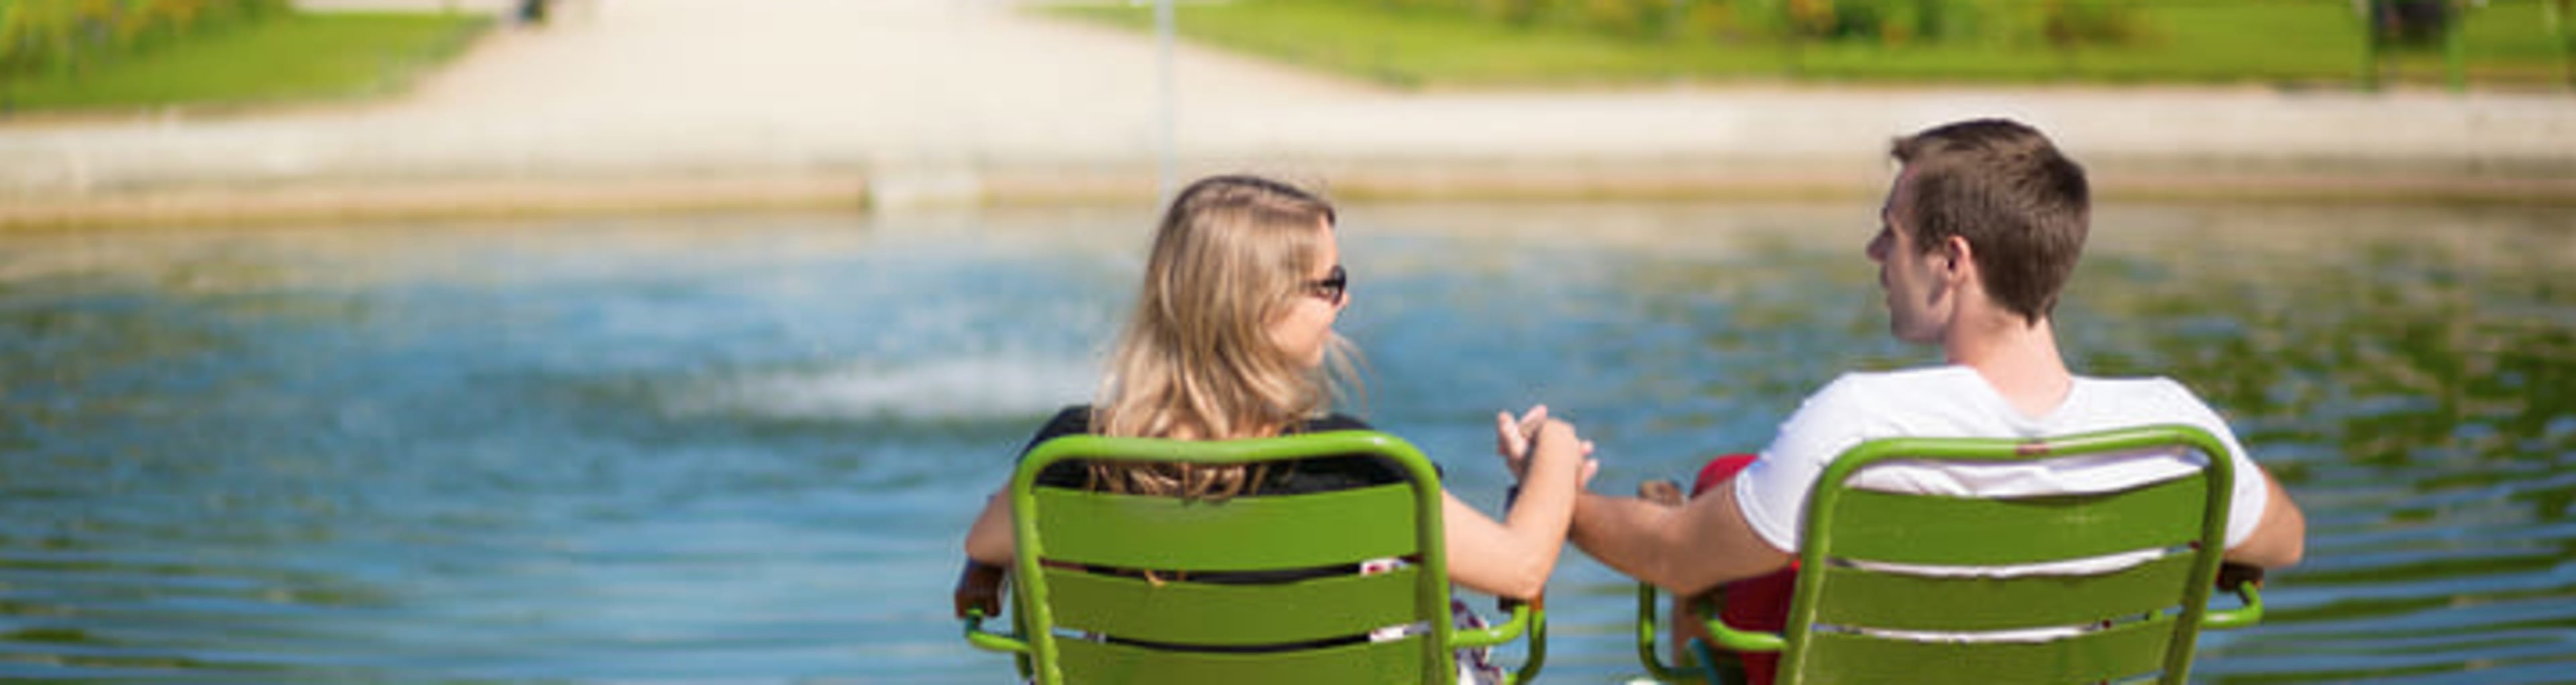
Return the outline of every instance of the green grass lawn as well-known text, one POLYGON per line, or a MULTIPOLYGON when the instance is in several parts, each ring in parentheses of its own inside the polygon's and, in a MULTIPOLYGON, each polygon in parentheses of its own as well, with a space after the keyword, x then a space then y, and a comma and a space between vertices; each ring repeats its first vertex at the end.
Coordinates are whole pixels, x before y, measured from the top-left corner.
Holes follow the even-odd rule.
MULTIPOLYGON (((1195 40, 1406 88, 1617 85, 1679 81, 1806 80, 1877 82, 2296 83, 2348 86, 2359 83, 2364 61, 2362 23, 2343 0, 2302 0, 2282 2, 2138 4, 2141 38, 2128 44, 2060 50, 2041 44, 1950 43, 1891 46, 1862 42, 1788 44, 1765 40, 1645 39, 1559 26, 1517 28, 1456 12, 1388 10, 1335 0, 1240 0, 1227 4, 1185 4, 1176 9, 1181 33, 1195 40)), ((2468 74, 2479 85, 2548 86, 2568 83, 2569 59, 2540 1, 2497 0, 2467 16, 2468 74)), ((2381 70, 2393 82, 2440 83, 2444 57, 2433 48, 2384 52, 2381 70)), ((1153 24, 1149 7, 1086 5, 1050 8, 1051 13, 1145 30, 1153 24)))
POLYGON ((490 24, 489 18, 471 14, 403 13, 300 13, 178 42, 75 73, 64 72, 0 77, 0 110, 11 113, 112 110, 177 106, 226 106, 321 100, 397 92, 419 73, 456 55, 490 24))

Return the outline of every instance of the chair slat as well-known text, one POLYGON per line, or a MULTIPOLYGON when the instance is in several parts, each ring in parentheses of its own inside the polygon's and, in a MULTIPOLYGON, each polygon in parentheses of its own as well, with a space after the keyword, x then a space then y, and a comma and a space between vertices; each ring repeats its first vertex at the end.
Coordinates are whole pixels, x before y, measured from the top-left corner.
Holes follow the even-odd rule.
POLYGON ((2012 579, 1926 576, 1843 567, 1828 568, 1822 573, 1816 622, 1822 624, 1919 631, 1986 631, 2061 625, 2074 625, 2134 617, 2173 608, 2190 578, 2196 558, 2189 554, 2172 554, 2125 569, 2094 575, 2028 577, 2012 579))
POLYGON ((1244 654, 1234 653, 1180 652, 1068 638, 1058 640, 1058 661, 1067 682, 1139 685, 1245 685, 1335 683, 1421 683, 1447 680, 1446 674, 1428 673, 1420 636, 1380 643, 1364 643, 1300 651, 1244 654))
POLYGON ((1905 683, 1917 685, 1984 685, 1992 683, 2083 683, 2121 680, 2160 671, 2176 626, 2169 616, 2052 641, 2032 643, 1974 644, 1911 641, 1842 633, 1813 633, 1789 658, 1806 662, 1803 678, 1789 676, 1797 670, 1784 663, 1782 683, 1803 685, 1905 683))
POLYGON ((1035 491, 1043 558, 1054 561, 1123 568, 1202 571, 1315 567, 1416 554, 1415 502, 1411 487, 1402 484, 1288 497, 1245 497, 1197 501, 1046 488, 1035 491))
MULTIPOLYGON (((1448 644, 1448 603, 1437 472, 1417 449, 1392 436, 1368 431, 1338 431, 1273 438, 1202 442, 1083 435, 1052 439, 1031 450, 1015 472, 1011 491, 1017 547, 1017 620, 1028 641, 1034 680, 1047 683, 1220 683, 1325 682, 1442 684, 1455 680, 1448 644), (1398 469, 1405 483, 1320 493, 1199 500, 1114 494, 1037 485, 1047 468, 1079 459, 1222 465, 1349 456, 1373 456, 1398 469), (1292 573, 1391 557, 1419 559, 1417 568, 1378 575, 1329 577, 1264 585, 1191 582, 1176 574, 1160 587, 1125 571, 1188 572, 1204 582, 1215 572, 1292 573), (1386 642, 1260 652, 1153 648, 1135 642, 1214 647, 1273 647, 1362 636, 1378 627, 1436 623, 1429 634, 1386 642)), ((1544 617, 1532 617, 1520 680, 1535 675, 1543 663, 1544 617)))
POLYGON ((1276 584, 1224 584, 1167 580, 1158 586, 1146 580, 1063 569, 1047 569, 1053 617, 1060 627, 1128 639, 1168 644, 1219 645, 1273 645, 1343 638, 1413 621, 1420 569, 1409 567, 1367 576, 1347 575, 1276 584))
POLYGON ((2053 496, 1995 499, 1891 493, 1856 489, 1843 491, 1833 514, 1836 523, 1823 552, 1827 557, 1899 563, 1946 565, 1995 565, 2085 557, 2187 544, 2201 537, 2198 513, 2207 494, 2206 476, 2195 475, 2104 496, 2053 496))
MULTIPOLYGON (((1886 438, 1857 444, 1829 463, 1813 488, 1803 523, 1806 542, 1784 641, 1781 683, 2075 683, 2123 680, 2153 674, 2163 683, 2183 683, 2223 538, 2227 493, 2234 473, 2221 441, 2205 429, 2179 424, 2135 427, 2038 439, 1956 438, 1886 438), (2209 457, 2193 475, 2114 492, 2010 498, 1982 498, 1876 492, 1848 487, 1854 474, 1893 462, 1998 464, 2171 449, 2189 450, 2209 457), (2125 569, 2083 575, 2020 573, 2008 578, 1941 577, 1863 566, 1855 562, 1937 567, 2038 565, 2148 550, 2177 552, 2125 569), (1973 633, 2101 624, 2115 626, 2040 642, 1908 639, 1870 632, 1973 633)), ((1649 633, 1641 629, 1641 652, 1654 670, 1649 633)))

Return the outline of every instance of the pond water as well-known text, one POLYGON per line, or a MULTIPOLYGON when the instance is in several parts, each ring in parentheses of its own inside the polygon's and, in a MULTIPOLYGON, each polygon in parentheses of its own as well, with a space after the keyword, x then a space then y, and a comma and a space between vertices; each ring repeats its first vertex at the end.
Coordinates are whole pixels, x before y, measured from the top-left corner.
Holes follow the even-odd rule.
MULTIPOLYGON (((1139 209, 1029 208, 954 215, 746 215, 0 234, 0 679, 232 682, 1008 682, 1008 659, 965 648, 947 611, 961 530, 1043 416, 1084 398, 1137 274, 1151 216, 1139 209)), ((2171 374, 2209 397, 2308 510, 2308 563, 2272 577, 2270 620, 2253 630, 2205 634, 2195 676, 2206 681, 2568 682, 2576 671, 2576 228, 2558 208, 2125 204, 2101 208, 2093 247, 2060 314, 2065 346, 2080 368, 2101 374, 2171 374)), ((1808 204, 1358 205, 1345 208, 1345 256, 1356 297, 1340 328, 1369 355, 1369 419, 1416 442, 1447 466, 1452 489, 1491 511, 1506 479, 1490 452, 1491 412, 1545 400, 1600 444, 1605 492, 1687 473, 1707 454, 1758 448, 1799 399, 1843 370, 1930 363, 1933 353, 1888 340, 1862 243, 1875 228, 1870 201, 1808 204)), ((1633 676, 1630 585, 1576 553, 1553 582, 1550 682, 1609 683, 1633 676)))

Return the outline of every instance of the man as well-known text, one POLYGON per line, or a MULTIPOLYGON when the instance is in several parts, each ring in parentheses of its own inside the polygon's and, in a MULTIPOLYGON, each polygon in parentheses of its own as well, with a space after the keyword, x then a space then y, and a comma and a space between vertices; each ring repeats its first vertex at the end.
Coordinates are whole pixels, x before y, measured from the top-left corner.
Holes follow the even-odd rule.
MULTIPOLYGON (((2228 561, 2266 568, 2295 564, 2303 554, 2304 518, 2278 483, 2247 458, 2221 418, 2182 386, 2167 379, 2105 379, 2073 376, 2055 343, 2050 313, 2074 266, 2089 226, 2089 193, 2083 171, 2033 128, 2001 119, 1946 124, 1896 141, 1891 154, 1901 167, 1882 208, 1882 227, 1865 251, 1878 268, 1893 335, 1904 341, 1941 346, 1947 365, 1886 372, 1846 374, 1808 398, 1762 455, 1682 506, 1586 493, 1579 498, 1570 537, 1581 549, 1615 569, 1683 596, 1781 571, 1794 559, 1806 497, 1828 460, 1863 440, 1887 437, 2041 437, 2152 423, 2188 423, 2209 430, 2227 444, 2238 473, 2226 539, 2228 561)), ((2102 470, 2033 468, 2002 479, 1936 472, 1916 479, 1990 496, 2105 490, 2176 475, 2188 468, 2169 456, 2138 459, 2138 466, 2103 483, 2102 470)), ((1785 576, 1771 575, 1774 613, 1785 614, 1785 576)), ((1748 672, 1766 682, 1768 665, 1748 659, 1748 672)), ((1737 593, 1729 592, 1729 614, 1736 613, 1737 593)))

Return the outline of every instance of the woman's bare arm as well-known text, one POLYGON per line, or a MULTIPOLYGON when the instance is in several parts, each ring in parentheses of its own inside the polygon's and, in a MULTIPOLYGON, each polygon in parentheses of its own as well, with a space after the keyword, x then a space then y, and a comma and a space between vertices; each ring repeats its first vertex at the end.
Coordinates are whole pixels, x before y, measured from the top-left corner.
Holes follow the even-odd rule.
POLYGON ((1540 595, 1556 565, 1573 512, 1575 496, 1595 468, 1585 457, 1585 446, 1570 423, 1549 420, 1539 427, 1530 448, 1519 497, 1500 523, 1444 491, 1443 516, 1450 579, 1469 588, 1507 598, 1528 599, 1540 595))

